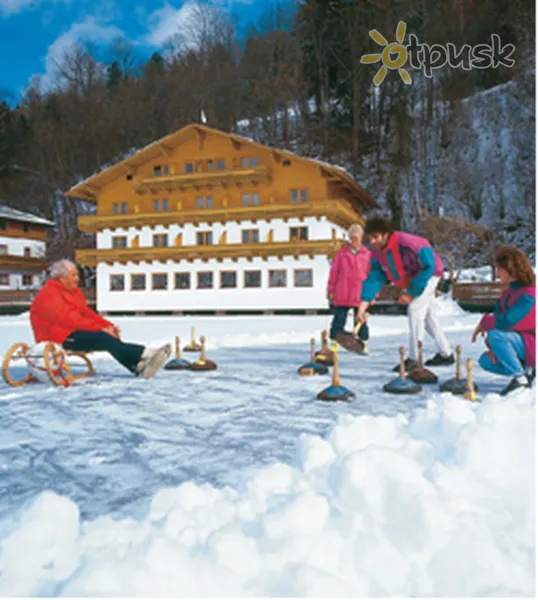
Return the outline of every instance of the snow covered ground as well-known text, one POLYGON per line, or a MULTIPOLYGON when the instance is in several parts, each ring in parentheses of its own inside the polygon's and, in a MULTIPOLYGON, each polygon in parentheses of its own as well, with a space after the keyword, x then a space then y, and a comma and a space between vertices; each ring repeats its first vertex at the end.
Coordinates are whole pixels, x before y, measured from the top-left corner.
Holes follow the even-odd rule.
MULTIPOLYGON (((97 377, 64 390, 38 383, 15 390, 0 382, 0 596, 90 596, 534 596, 535 585, 535 389, 502 400, 496 393, 507 381, 475 369, 482 402, 474 404, 436 391, 435 385, 415 396, 388 396, 380 387, 393 376, 399 346, 408 342, 405 317, 371 316, 370 356, 341 353, 341 382, 358 395, 353 403, 323 403, 315 395, 330 383, 330 377, 300 378, 296 369, 309 358, 309 339, 329 323, 326 317, 134 317, 116 319, 126 339, 154 343, 170 341, 176 333, 188 342, 191 325, 209 338, 208 357, 219 364, 215 373, 162 372, 149 381, 134 378, 106 356, 96 356, 97 377)), ((464 357, 476 361, 483 347, 469 341, 479 316, 465 314, 448 301, 440 301, 440 310, 451 344, 462 343, 464 357)), ((32 342, 27 316, 0 318, 0 356, 15 341, 32 342)), ((454 376, 451 368, 437 369, 441 380, 454 376)), ((427 339, 426 357, 435 350, 427 339)))

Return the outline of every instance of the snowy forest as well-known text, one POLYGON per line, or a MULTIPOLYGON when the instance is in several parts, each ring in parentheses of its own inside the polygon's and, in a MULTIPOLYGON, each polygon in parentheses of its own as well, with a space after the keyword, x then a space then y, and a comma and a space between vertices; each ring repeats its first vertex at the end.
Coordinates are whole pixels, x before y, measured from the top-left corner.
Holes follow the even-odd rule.
POLYGON ((148 57, 120 38, 108 49, 84 43, 67 51, 57 63, 52 85, 35 77, 16 103, 0 102, 0 202, 56 220, 57 225, 50 248, 51 258, 73 255, 74 247, 93 243, 76 232, 76 213, 92 209, 63 196, 71 185, 155 140, 205 116, 208 125, 345 167, 379 204, 396 225, 412 232, 440 232, 432 241, 447 248, 460 244, 460 267, 486 264, 491 248, 499 242, 513 243, 534 257, 535 178, 535 18, 534 3, 527 0, 304 0, 296 2, 274 2, 261 21, 246 31, 240 31, 226 12, 205 3, 191 4, 190 18, 170 39, 165 49, 148 57), (404 85, 396 72, 391 72, 379 88, 371 83, 378 66, 361 64, 361 55, 379 51, 368 32, 375 28, 393 42, 399 20, 425 44, 489 44, 493 33, 515 48, 515 66, 484 69, 440 68, 430 78, 414 69, 412 85, 404 85))

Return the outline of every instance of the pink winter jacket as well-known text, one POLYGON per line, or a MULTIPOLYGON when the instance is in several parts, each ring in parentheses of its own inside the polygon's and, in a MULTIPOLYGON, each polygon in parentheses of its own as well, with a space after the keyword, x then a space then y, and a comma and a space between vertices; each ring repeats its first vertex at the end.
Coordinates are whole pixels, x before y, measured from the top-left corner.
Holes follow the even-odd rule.
POLYGON ((332 264, 330 271, 327 289, 328 295, 333 297, 332 304, 335 306, 354 307, 359 305, 361 301, 361 294, 363 281, 368 277, 370 266, 370 252, 365 246, 361 246, 355 254, 352 251, 351 245, 348 244, 337 252, 332 264))

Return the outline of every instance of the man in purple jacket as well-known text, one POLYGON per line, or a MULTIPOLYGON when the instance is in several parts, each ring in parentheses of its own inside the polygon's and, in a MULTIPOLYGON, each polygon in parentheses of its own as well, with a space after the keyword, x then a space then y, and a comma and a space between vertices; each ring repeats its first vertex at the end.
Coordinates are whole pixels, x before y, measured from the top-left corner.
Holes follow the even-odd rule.
MULTIPOLYGON (((437 347, 436 355, 424 363, 429 366, 442 366, 454 364, 455 360, 446 337, 435 314, 435 291, 443 270, 442 261, 425 238, 394 230, 390 222, 383 217, 373 216, 366 222, 365 233, 372 247, 369 275, 363 286, 358 319, 363 322, 366 318, 366 310, 377 295, 383 285, 389 282, 403 290, 398 300, 399 304, 408 305, 409 333, 409 356, 405 362, 406 371, 412 371, 417 365, 418 340, 423 342, 425 331, 433 337, 437 347)), ((394 370, 400 369, 398 364, 394 370)))

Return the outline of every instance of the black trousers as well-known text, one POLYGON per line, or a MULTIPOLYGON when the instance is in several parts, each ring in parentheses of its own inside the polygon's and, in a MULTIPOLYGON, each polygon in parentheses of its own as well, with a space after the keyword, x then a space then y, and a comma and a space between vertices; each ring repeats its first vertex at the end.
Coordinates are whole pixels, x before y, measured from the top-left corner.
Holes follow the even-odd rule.
MULTIPOLYGON (((354 323, 357 317, 358 309, 357 307, 350 307, 332 306, 333 318, 329 334, 331 339, 335 339, 338 333, 344 331, 348 313, 350 309, 353 309, 354 317, 354 323)), ((359 330, 359 338, 364 341, 369 340, 369 330, 366 322, 359 330)))
POLYGON ((121 364, 133 373, 137 373, 136 366, 140 360, 145 347, 139 344, 127 343, 120 340, 102 331, 91 332, 89 331, 74 331, 63 341, 63 347, 69 351, 87 352, 96 351, 107 351, 121 364))

